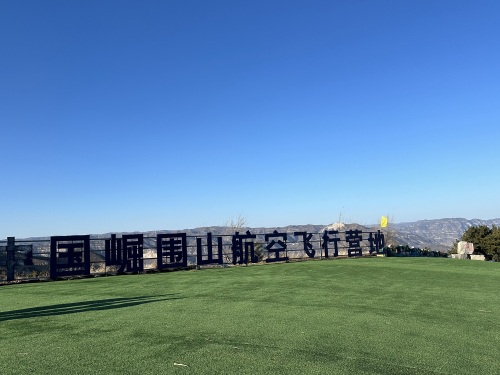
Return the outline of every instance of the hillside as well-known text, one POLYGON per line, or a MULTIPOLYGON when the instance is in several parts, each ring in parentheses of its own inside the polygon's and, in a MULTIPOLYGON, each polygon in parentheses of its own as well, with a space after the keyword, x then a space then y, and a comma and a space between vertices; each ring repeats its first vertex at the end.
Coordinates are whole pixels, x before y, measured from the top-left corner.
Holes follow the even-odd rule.
POLYGON ((493 225, 500 226, 500 218, 488 220, 474 219, 469 220, 462 218, 443 218, 445 219, 427 220, 423 220, 414 222, 396 223, 392 224, 389 229, 394 231, 396 237, 400 243, 418 247, 429 247, 438 250, 448 250, 453 244, 455 240, 460 238, 467 229, 472 226, 479 226, 483 225, 491 227, 493 225))
MULTIPOLYGON (((469 227, 474 226, 485 225, 490 227, 493 225, 500 226, 500 218, 490 220, 455 218, 443 218, 445 219, 423 220, 413 222, 395 223, 390 223, 389 227, 384 230, 388 237, 393 238, 396 243, 409 246, 422 248, 426 247, 436 250, 446 251, 450 249, 456 239, 459 239, 462 235, 469 227)), ((310 233, 318 233, 323 231, 328 225, 316 225, 308 224, 306 225, 291 225, 284 227, 256 227, 244 228, 239 231, 244 231, 249 229, 254 233, 270 233, 275 230, 291 233, 297 231, 306 231, 310 233)), ((145 237, 154 237, 156 233, 175 232, 185 232, 190 236, 203 236, 208 232, 212 232, 215 234, 231 234, 231 229, 227 227, 215 226, 210 227, 200 227, 191 229, 171 230, 172 229, 144 232, 145 237)), ((363 226, 356 224, 347 224, 343 229, 339 228, 340 232, 347 229, 360 229, 364 231, 374 230, 378 229, 376 225, 370 226, 363 226)), ((97 234, 91 236, 94 238, 109 238, 109 234, 97 234)))

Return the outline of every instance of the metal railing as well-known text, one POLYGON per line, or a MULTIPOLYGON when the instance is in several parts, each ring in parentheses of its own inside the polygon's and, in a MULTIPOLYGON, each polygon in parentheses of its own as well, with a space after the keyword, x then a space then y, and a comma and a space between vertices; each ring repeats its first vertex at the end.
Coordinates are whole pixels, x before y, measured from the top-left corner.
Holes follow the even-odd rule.
POLYGON ((325 231, 319 233, 297 232, 278 232, 266 233, 236 232, 232 234, 218 234, 208 233, 203 236, 189 236, 185 233, 159 233, 155 236, 146 236, 142 234, 130 234, 102 236, 56 236, 48 238, 31 240, 17 240, 13 237, 0 242, 0 282, 5 283, 63 278, 150 272, 190 268, 223 267, 256 263, 286 262, 313 259, 370 256, 384 253, 384 236, 380 231, 364 232, 360 230, 336 231, 325 231))

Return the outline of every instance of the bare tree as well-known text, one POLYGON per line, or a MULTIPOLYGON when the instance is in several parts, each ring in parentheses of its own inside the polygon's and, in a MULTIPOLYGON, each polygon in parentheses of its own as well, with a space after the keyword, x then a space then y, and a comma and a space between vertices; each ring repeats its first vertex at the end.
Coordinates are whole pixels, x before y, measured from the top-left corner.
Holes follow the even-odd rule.
MULTIPOLYGON (((235 217, 232 217, 225 221, 224 226, 224 235, 233 236, 237 232, 241 232, 243 228, 245 228, 247 224, 246 218, 239 212, 235 217)), ((224 257, 226 263, 231 263, 232 260, 230 255, 225 254, 224 257)), ((232 245, 231 237, 226 241, 228 247, 232 245)))
POLYGON ((226 234, 233 234, 237 231, 240 231, 247 226, 247 221, 245 217, 240 213, 239 213, 234 217, 232 217, 226 221, 224 225, 226 228, 226 234))

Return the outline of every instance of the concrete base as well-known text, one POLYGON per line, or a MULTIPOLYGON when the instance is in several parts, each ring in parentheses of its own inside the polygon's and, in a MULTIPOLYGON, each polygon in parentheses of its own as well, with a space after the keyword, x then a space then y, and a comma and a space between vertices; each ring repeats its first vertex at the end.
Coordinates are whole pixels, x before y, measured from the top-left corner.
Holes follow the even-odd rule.
POLYGON ((470 255, 471 260, 476 260, 485 261, 485 256, 483 255, 470 255))

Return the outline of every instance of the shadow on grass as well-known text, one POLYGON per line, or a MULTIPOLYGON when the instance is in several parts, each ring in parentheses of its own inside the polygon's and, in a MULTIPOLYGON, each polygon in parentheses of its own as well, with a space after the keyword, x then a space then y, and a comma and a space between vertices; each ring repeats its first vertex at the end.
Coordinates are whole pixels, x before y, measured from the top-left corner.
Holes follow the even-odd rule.
POLYGON ((170 300, 180 299, 185 298, 171 294, 169 295, 145 296, 135 297, 119 298, 85 301, 72 303, 51 305, 17 310, 2 312, 0 312, 0 321, 37 317, 63 315, 83 312, 105 310, 136 306, 148 303, 170 300))

